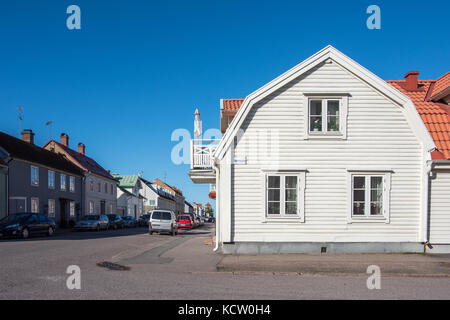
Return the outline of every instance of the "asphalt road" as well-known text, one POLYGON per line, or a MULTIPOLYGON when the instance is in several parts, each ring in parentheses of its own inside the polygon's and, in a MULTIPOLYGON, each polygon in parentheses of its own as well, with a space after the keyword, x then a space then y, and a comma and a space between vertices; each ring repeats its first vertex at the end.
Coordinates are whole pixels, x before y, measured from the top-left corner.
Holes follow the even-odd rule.
POLYGON ((381 279, 381 289, 369 290, 366 285, 367 277, 306 276, 287 274, 255 273, 244 274, 238 273, 216 272, 216 264, 221 260, 221 255, 212 251, 212 246, 205 244, 214 230, 211 225, 183 232, 178 236, 174 237, 167 235, 148 235, 145 228, 60 234, 51 238, 39 237, 23 240, 0 240, 0 299, 207 299, 450 299, 450 278, 420 278, 394 277, 381 279), (78 265, 81 271, 81 289, 68 290, 66 283, 69 276, 66 272, 69 265, 78 265), (125 271, 109 270, 96 264, 103 261, 111 262, 131 268, 125 271))

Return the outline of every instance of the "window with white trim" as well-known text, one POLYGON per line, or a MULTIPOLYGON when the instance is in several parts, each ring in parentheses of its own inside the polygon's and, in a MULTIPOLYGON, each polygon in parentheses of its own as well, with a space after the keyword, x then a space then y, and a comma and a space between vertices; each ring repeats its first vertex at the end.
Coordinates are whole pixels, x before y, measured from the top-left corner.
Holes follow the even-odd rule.
POLYGON ((69 188, 70 192, 75 192, 75 177, 71 176, 69 178, 69 188))
POLYGON ((89 213, 92 214, 94 213, 94 201, 90 200, 92 201, 89 201, 89 213))
POLYGON ((62 174, 60 174, 60 190, 65 191, 66 189, 66 175, 62 174))
POLYGON ((54 189, 55 187, 55 172, 50 170, 48 172, 48 188, 50 189, 54 189))
POLYGON ((75 215, 75 203, 74 201, 70 201, 69 206, 69 215, 72 217, 76 216, 75 215))
POLYGON ((34 186, 39 186, 39 168, 35 166, 31 166, 31 185, 34 186))
POLYGON ((302 218, 304 213, 303 211, 304 203, 304 173, 266 173, 265 178, 265 206, 266 218, 302 218))
POLYGON ((390 172, 384 172, 362 173, 354 172, 350 174, 350 182, 351 186, 350 193, 351 202, 350 207, 350 221, 365 220, 388 220, 389 218, 390 177, 390 172))
POLYGON ((326 95, 310 94, 305 94, 305 109, 304 109, 306 117, 305 122, 305 138, 327 138, 346 139, 346 135, 348 100, 347 94, 326 95))
POLYGON ((34 213, 38 213, 39 209, 39 199, 37 198, 31 198, 31 212, 34 213))
POLYGON ((55 200, 53 199, 49 199, 48 202, 48 217, 55 217, 55 200))

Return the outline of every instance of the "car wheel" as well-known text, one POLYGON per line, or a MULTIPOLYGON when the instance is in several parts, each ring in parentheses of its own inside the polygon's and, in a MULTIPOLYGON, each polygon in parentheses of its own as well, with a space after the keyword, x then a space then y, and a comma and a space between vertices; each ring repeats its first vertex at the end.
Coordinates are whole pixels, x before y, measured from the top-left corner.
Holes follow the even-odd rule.
POLYGON ((25 227, 22 231, 22 235, 21 233, 23 239, 27 239, 29 236, 29 230, 26 228, 25 227))
POLYGON ((54 232, 53 228, 51 227, 49 227, 47 234, 48 236, 52 236, 54 232))
POLYGON ((151 231, 149 231, 149 235, 152 235, 154 233, 151 231))

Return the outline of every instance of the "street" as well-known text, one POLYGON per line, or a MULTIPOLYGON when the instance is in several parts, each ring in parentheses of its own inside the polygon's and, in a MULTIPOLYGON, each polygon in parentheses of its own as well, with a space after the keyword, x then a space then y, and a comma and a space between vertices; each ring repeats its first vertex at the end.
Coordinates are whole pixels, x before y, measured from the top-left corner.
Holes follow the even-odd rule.
POLYGON ((369 290, 366 285, 367 277, 361 276, 313 276, 289 274, 216 272, 216 266, 222 258, 221 254, 213 252, 213 246, 204 242, 210 240, 214 232, 214 225, 206 224, 190 231, 181 231, 177 237, 155 234, 150 236, 145 228, 136 228, 95 232, 73 232, 58 234, 52 237, 35 237, 25 240, 12 239, 0 241, 0 299, 205 299, 448 299, 450 295, 450 278, 388 277, 381 279, 381 289, 369 290), (66 272, 69 265, 78 265, 81 271, 81 289, 68 290, 66 281, 69 276, 66 272), (112 270, 96 265, 106 261, 131 268, 124 271, 112 270))

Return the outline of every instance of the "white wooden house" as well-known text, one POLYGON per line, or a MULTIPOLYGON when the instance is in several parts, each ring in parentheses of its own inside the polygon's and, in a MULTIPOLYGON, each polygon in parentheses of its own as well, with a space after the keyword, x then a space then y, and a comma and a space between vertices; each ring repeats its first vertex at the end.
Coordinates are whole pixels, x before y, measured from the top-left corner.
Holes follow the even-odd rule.
MULTIPOLYGON (((448 226, 440 229, 439 242, 450 244, 450 220, 448 195, 450 191, 449 159, 434 161, 432 155, 436 145, 411 99, 392 84, 386 82, 331 46, 328 46, 246 97, 231 116, 221 103, 222 128, 225 133, 219 143, 192 141, 190 178, 196 183, 216 183, 217 248, 221 247, 224 253, 359 252, 423 252, 431 238, 438 236, 431 227, 435 224, 448 226), (431 182, 431 170, 437 166, 441 172, 438 176, 439 180, 431 182), (210 154, 210 158, 205 160, 205 154, 210 154)), ((407 75, 406 84, 415 80, 407 75)))

